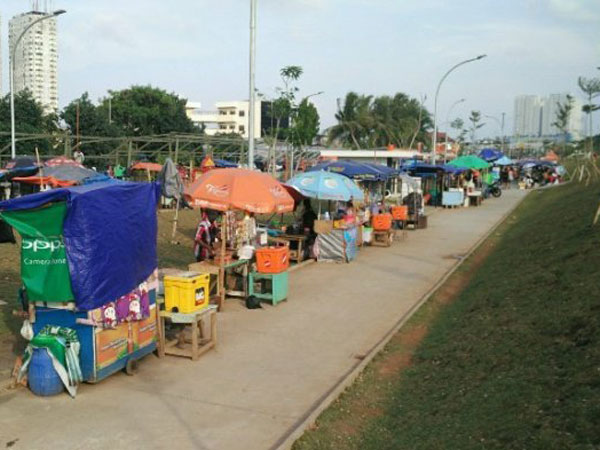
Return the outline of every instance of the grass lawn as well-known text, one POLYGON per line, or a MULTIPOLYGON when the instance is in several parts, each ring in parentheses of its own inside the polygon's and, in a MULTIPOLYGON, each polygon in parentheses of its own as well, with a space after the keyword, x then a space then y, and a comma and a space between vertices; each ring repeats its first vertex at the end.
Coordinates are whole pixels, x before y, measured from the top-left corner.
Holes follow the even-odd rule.
POLYGON ((294 446, 294 450, 317 449, 508 449, 583 449, 600 448, 600 225, 591 225, 600 197, 600 182, 587 185, 573 183, 559 188, 533 192, 509 218, 424 306, 365 370, 350 389, 319 417, 316 423, 294 446))

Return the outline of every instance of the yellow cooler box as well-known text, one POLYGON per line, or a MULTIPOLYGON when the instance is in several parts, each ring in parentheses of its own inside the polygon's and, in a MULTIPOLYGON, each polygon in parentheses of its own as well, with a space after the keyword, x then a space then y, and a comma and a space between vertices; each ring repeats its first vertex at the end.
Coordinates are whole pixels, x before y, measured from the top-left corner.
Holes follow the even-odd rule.
POLYGON ((181 313, 192 313, 208 306, 210 298, 209 283, 210 285, 210 274, 199 274, 196 272, 183 272, 175 276, 164 276, 165 306, 166 311, 175 311, 181 313))

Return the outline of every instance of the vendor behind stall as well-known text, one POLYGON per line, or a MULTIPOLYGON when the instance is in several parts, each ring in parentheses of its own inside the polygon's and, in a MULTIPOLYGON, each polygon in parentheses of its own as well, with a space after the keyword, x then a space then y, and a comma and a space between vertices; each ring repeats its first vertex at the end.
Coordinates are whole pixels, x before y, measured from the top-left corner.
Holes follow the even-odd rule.
POLYGON ((314 224, 317 219, 317 215, 312 208, 310 199, 306 198, 303 202, 304 211, 301 218, 303 231, 306 233, 307 229, 310 236, 314 235, 314 224))
POLYGON ((356 215, 355 210, 353 204, 353 199, 351 198, 349 202, 347 202, 345 210, 343 215, 343 219, 347 227, 348 226, 352 226, 356 224, 356 215))
POLYGON ((214 256, 213 244, 215 240, 217 228, 215 220, 215 214, 211 211, 203 211, 201 220, 198 225, 196 232, 195 239, 194 252, 197 263, 198 262, 204 261, 214 256))

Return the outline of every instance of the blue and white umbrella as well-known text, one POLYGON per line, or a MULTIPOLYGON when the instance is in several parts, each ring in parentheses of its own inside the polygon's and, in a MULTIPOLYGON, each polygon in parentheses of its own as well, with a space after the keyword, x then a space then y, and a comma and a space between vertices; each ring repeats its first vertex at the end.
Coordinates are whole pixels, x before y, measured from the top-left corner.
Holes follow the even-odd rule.
POLYGON ((302 173, 295 176, 286 183, 293 187, 306 197, 313 198, 319 200, 348 201, 352 199, 358 201, 364 201, 364 195, 362 191, 352 180, 345 176, 334 173, 323 171, 316 171, 302 173))

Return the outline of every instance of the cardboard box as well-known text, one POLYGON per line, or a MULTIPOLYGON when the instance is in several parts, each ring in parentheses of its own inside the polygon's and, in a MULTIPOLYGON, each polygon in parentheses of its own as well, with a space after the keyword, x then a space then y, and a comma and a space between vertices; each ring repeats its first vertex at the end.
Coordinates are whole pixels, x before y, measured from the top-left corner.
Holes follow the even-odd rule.
POLYGON ((321 234, 325 234, 330 233, 333 229, 333 221, 329 220, 315 220, 314 225, 314 229, 315 233, 321 234))

